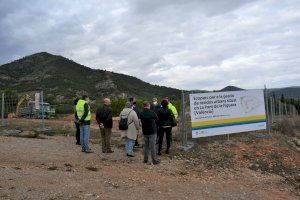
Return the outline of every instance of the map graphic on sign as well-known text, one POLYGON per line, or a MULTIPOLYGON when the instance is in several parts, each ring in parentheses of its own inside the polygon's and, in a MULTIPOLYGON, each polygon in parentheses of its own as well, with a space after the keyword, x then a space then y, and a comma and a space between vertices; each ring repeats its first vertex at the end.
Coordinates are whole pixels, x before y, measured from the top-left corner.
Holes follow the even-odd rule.
POLYGON ((259 103, 258 99, 252 96, 245 96, 241 97, 241 103, 243 110, 244 108, 245 113, 249 113, 250 112, 256 108, 259 107, 260 103, 259 103))

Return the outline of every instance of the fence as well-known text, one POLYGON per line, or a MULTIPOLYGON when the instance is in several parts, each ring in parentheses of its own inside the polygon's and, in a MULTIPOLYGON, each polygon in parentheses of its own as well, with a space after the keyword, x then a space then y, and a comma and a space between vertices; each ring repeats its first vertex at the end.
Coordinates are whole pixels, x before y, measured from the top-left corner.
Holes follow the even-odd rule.
POLYGON ((13 91, 4 91, 0 93, 1 95, 0 106, 1 104, 1 126, 3 127, 8 126, 12 124, 21 118, 24 119, 36 119, 35 122, 40 122, 40 126, 43 131, 45 128, 45 123, 44 119, 55 115, 55 109, 48 104, 44 102, 44 96, 43 92, 36 93, 33 100, 28 94, 23 95, 19 95, 19 94, 13 91))
MULTIPOLYGON (((265 90, 265 104, 267 119, 267 128, 268 132, 270 132, 271 126, 287 118, 297 117, 299 114, 299 104, 297 108, 296 106, 296 101, 292 100, 288 101, 284 101, 282 100, 283 99, 277 98, 273 95, 268 94, 266 88, 265 90)), ((190 104, 190 94, 194 93, 192 91, 182 91, 181 101, 181 134, 182 148, 189 148, 190 144, 189 142, 188 142, 191 137, 192 129, 191 125, 190 104)))

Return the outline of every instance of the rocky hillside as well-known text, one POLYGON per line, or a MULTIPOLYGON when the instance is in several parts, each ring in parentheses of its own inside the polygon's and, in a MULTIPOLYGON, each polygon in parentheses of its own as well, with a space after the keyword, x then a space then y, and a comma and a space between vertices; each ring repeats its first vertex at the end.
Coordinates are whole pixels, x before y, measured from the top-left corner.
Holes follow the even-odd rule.
POLYGON ((42 52, 28 56, 4 65, 0 66, 0 90, 9 89, 16 90, 20 93, 32 93, 43 90, 48 101, 55 102, 63 102, 64 100, 72 98, 77 95, 87 94, 94 98, 109 96, 113 98, 136 96, 136 97, 143 98, 162 97, 167 96, 176 98, 180 98, 180 91, 176 89, 149 84, 137 78, 130 76, 111 72, 103 70, 97 70, 86 67, 61 56, 52 55, 46 52, 42 52))

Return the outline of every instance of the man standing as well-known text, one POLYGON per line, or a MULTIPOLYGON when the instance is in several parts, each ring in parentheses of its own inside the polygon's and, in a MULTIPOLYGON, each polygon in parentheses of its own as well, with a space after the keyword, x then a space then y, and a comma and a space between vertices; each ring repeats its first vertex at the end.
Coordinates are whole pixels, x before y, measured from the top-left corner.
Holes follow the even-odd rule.
POLYGON ((74 104, 74 121, 76 129, 76 135, 75 133, 76 139, 76 145, 80 145, 80 124, 78 122, 78 118, 76 108, 76 106, 79 100, 78 96, 74 101, 73 106, 74 104))
POLYGON ((151 110, 155 112, 157 115, 158 110, 161 109, 161 106, 158 102, 157 98, 153 98, 152 101, 152 105, 151 103, 150 110, 151 110))
POLYGON ((150 110, 150 106, 149 102, 144 102, 143 107, 144 105, 144 110, 141 112, 140 117, 142 125, 142 129, 144 137, 145 146, 144 147, 144 163, 147 163, 148 161, 148 157, 149 147, 151 152, 152 162, 154 164, 159 164, 160 162, 161 161, 156 158, 156 141, 157 129, 158 117, 154 111, 150 110))
MULTIPOLYGON (((138 107, 137 106, 136 98, 135 97, 131 97, 130 99, 129 97, 129 101, 132 105, 132 109, 136 112, 138 119, 140 119, 140 112, 138 107)), ((135 145, 133 146, 138 147, 141 145, 138 143, 138 135, 135 141, 135 145)))
POLYGON ((100 128, 102 144, 102 153, 113 153, 113 151, 111 149, 111 142, 110 144, 111 138, 111 130, 113 126, 112 114, 111 101, 109 98, 105 98, 103 101, 103 106, 98 109, 96 115, 96 119, 100 128))
POLYGON ((170 109, 176 121, 178 118, 178 113, 176 108, 170 101, 168 97, 164 98, 168 101, 168 109, 170 109))
POLYGON ((79 121, 80 127, 80 141, 82 148, 82 152, 91 153, 93 152, 89 149, 89 144, 90 126, 91 114, 90 110, 90 106, 88 105, 89 101, 89 99, 87 95, 83 95, 82 97, 83 98, 79 100, 76 106, 77 116, 79 121))
POLYGON ((159 142, 158 155, 162 155, 161 153, 164 135, 165 133, 166 135, 167 145, 166 154, 169 154, 169 150, 171 146, 171 142, 172 136, 171 131, 172 133, 172 127, 174 123, 174 118, 172 113, 170 109, 168 109, 168 102, 166 99, 161 102, 162 107, 163 108, 159 110, 157 115, 159 119, 159 142))

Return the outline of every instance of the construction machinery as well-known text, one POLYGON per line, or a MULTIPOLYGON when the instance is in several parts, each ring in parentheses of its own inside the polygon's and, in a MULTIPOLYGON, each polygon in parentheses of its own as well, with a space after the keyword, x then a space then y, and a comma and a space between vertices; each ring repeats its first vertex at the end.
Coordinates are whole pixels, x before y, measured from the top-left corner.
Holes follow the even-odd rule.
POLYGON ((16 111, 17 112, 9 114, 9 118, 15 117, 16 118, 22 117, 31 118, 42 118, 44 114, 44 118, 51 118, 55 116, 56 112, 55 108, 48 103, 44 102, 36 101, 32 101, 29 95, 27 94, 25 94, 19 101, 17 104, 16 111))

